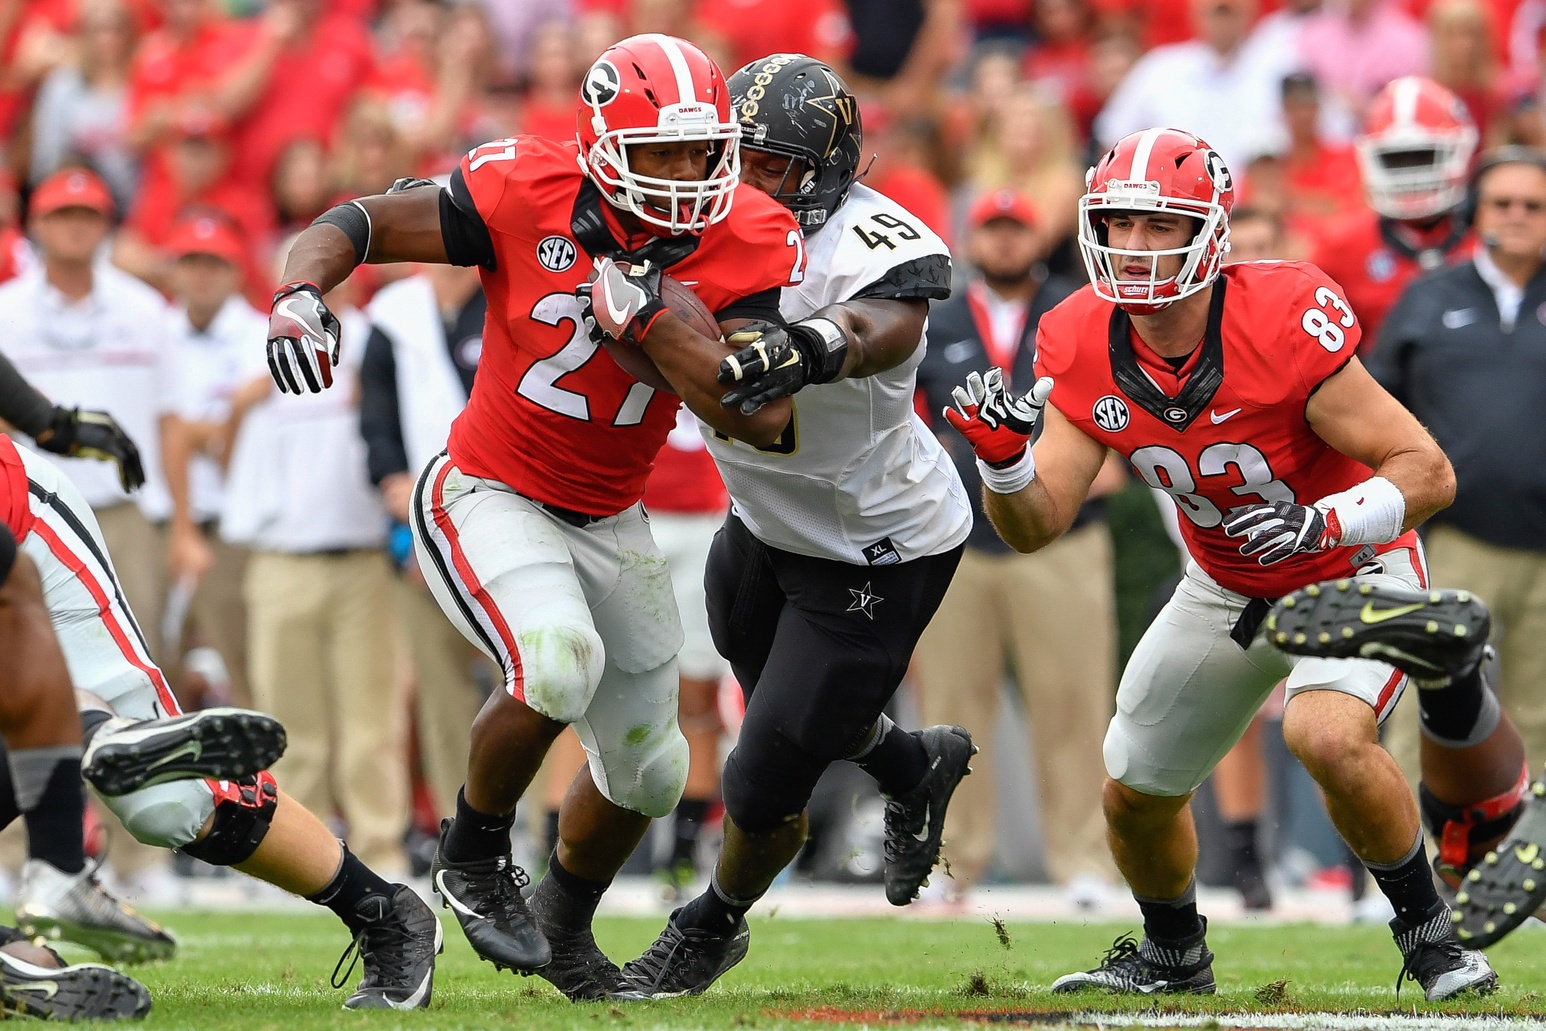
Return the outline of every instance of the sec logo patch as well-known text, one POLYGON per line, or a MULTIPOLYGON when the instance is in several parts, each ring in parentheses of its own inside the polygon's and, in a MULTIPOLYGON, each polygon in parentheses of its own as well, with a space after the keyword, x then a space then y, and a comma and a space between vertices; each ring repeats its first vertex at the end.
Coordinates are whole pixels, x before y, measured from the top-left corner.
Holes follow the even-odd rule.
POLYGON ((1125 403, 1119 398, 1113 395, 1106 395, 1099 399, 1093 407, 1092 416, 1097 426, 1109 432, 1118 432, 1125 428, 1129 421, 1129 411, 1125 403))
POLYGON ((566 271, 574 265, 578 253, 573 242, 566 237, 558 235, 552 235, 545 238, 538 244, 536 252, 539 263, 548 271, 559 273, 566 271))

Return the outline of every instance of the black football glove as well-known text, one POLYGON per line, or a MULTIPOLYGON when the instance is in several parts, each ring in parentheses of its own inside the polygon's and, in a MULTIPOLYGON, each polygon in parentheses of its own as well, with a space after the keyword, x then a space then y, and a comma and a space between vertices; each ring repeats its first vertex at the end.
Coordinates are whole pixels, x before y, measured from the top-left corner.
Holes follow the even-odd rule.
POLYGON ((1330 528, 1324 515, 1318 508, 1287 502, 1270 502, 1233 509, 1228 513, 1222 527, 1229 537, 1246 537, 1239 550, 1246 557, 1256 556, 1262 566, 1276 564, 1297 554, 1321 551, 1337 546, 1337 534, 1330 528))
POLYGON ((132 492, 143 485, 145 478, 140 452, 132 440, 108 413, 56 406, 49 425, 34 438, 38 446, 44 450, 58 455, 112 461, 117 465, 122 486, 126 492, 132 492))
POLYGON ((640 345, 657 318, 668 310, 660 296, 661 268, 648 261, 636 266, 602 257, 595 260, 594 270, 590 278, 575 288, 575 296, 580 302, 584 324, 591 340, 599 344, 605 337, 635 346, 640 345))
POLYGON ((811 320, 821 326, 798 322, 782 327, 763 321, 749 323, 729 335, 725 340, 740 349, 722 360, 717 376, 719 384, 732 387, 720 400, 726 409, 738 408, 742 415, 751 415, 764 405, 776 399, 792 395, 807 385, 833 381, 841 375, 849 347, 846 334, 829 319, 811 320))
POLYGON ((318 393, 333 384, 333 368, 339 363, 341 327, 339 321, 324 303, 320 289, 310 282, 295 282, 283 286, 274 296, 268 331, 267 356, 272 377, 281 392, 299 394, 306 392, 318 393))

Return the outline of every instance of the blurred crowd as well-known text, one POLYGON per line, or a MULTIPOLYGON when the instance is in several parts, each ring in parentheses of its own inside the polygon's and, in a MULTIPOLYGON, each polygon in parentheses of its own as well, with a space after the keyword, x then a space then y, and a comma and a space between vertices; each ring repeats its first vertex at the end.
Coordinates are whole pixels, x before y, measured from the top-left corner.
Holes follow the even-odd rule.
MULTIPOLYGON (((24 296, 37 312, 42 344, 0 344, 55 401, 110 409, 147 450, 152 483, 132 502, 103 477, 91 496, 133 605, 189 706, 226 699, 297 713, 321 729, 322 754, 287 759, 312 771, 290 790, 314 808, 338 813, 359 855, 384 873, 412 865, 410 821, 424 839, 455 798, 459 737, 478 705, 474 659, 417 586, 393 604, 390 599, 414 575, 405 530, 413 469, 378 467, 377 442, 359 439, 356 393, 345 398, 355 443, 315 467, 327 512, 302 511, 303 530, 232 526, 260 521, 219 492, 264 498, 265 482, 239 476, 243 419, 268 403, 261 327, 290 237, 339 200, 384 191, 397 177, 445 175, 472 146, 523 133, 572 140, 580 78, 607 45, 634 32, 661 31, 695 40, 729 72, 772 51, 804 51, 837 67, 861 99, 867 152, 865 182, 902 203, 956 248, 959 287, 979 268, 1000 299, 1056 279, 1066 292, 1084 279, 1073 236, 1085 169, 1115 138, 1150 125, 1180 125, 1206 138, 1231 166, 1237 189, 1237 258, 1314 256, 1349 218, 1368 218, 1353 141, 1376 92, 1397 76, 1425 74, 1461 97, 1483 144, 1545 145, 1546 0, 461 0, 0 0, 0 280, 40 278, 44 252, 91 257, 100 278, 75 293, 0 294, 0 321, 24 296), (286 635, 303 596, 320 583, 362 603, 312 657, 286 635), (50 357, 100 344, 78 302, 108 294, 124 313, 118 347, 87 376, 80 360, 50 357), (435 687, 434 705, 422 704, 432 662, 468 687, 435 687), (194 347, 202 334, 231 343, 216 360, 194 347), (84 210, 101 222, 83 229, 49 216, 84 210), (275 692, 306 695, 310 709, 275 702, 275 692), (332 563, 312 572, 285 559, 302 555, 332 563)), ((426 280, 448 338, 481 321, 475 278, 440 272, 426 280)), ((408 266, 362 266, 333 307, 357 313, 394 282, 424 273, 408 266)), ((1048 691, 1087 690, 1109 708, 1114 653, 1072 669, 1048 691)), ((1099 630, 1047 630, 1097 652, 1115 652, 1115 608, 1108 593, 1090 600, 1099 630)), ((347 376, 370 379, 369 318, 344 315, 347 376)), ((304 464, 314 412, 264 414, 270 437, 300 436, 290 460, 304 464)), ((1062 882, 1109 878, 1105 855, 1049 857, 1048 869, 1062 882)), ((971 880, 990 875, 994 828, 977 824, 972 855, 958 865, 971 880)), ((155 868, 124 839, 114 855, 127 879, 155 868)), ((1035 749, 1049 753, 1065 723, 1049 718, 1035 749)), ((1111 570, 1104 542, 1078 567, 1111 570)), ((460 370, 470 382, 478 351, 474 335, 460 370)), ((1088 841, 1062 845, 1102 852, 1093 823, 1088 841)), ((1104 507, 1088 513, 1103 542, 1104 507)), ((1040 705, 1023 683, 1032 723, 1040 705)))

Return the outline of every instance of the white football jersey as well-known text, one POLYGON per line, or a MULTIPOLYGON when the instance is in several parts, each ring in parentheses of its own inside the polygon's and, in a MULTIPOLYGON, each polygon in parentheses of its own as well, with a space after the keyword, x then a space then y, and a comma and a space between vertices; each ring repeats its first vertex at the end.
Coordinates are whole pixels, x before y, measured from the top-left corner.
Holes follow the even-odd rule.
MULTIPOLYGON (((971 507, 953 462, 914 410, 916 370, 924 355, 923 340, 903 364, 876 375, 805 387, 792 398, 794 417, 780 442, 765 450, 718 435, 706 424, 699 425, 731 497, 733 511, 757 538, 776 548, 803 555, 856 564, 891 564, 947 551, 966 539, 972 524, 971 507)), ((949 258, 947 245, 914 216, 886 196, 855 183, 846 201, 819 231, 807 236, 808 262, 804 281, 782 290, 781 316, 792 323, 830 304, 872 294, 869 289, 912 262, 949 258)), ((948 288, 948 267, 941 274, 948 288)))

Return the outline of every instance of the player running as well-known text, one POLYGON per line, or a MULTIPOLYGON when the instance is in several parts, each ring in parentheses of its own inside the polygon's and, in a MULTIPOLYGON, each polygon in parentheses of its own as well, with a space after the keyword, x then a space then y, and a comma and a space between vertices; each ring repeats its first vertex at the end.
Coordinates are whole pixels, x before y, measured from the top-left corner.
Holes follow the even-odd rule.
POLYGON ((1428 870, 1417 808, 1398 768, 1378 742, 1378 726, 1406 684, 1399 669, 1362 659, 1288 658, 1257 634, 1270 600, 1308 583, 1341 576, 1378 586, 1420 588, 1427 584, 1422 552, 1412 527, 1451 501, 1455 480, 1446 458, 1423 428, 1368 375, 1356 357, 1358 322, 1336 285, 1314 266, 1299 262, 1220 265, 1227 245, 1233 181, 1221 158, 1193 135, 1172 129, 1149 129, 1121 139, 1093 170, 1080 205, 1080 247, 1093 284, 1060 304, 1040 323, 1036 385, 1023 397, 1008 397, 997 372, 971 378, 947 417, 975 445, 985 483, 985 508, 1003 538, 1019 551, 1034 551, 1065 531, 1109 448, 1117 449, 1146 483, 1173 496, 1193 561, 1124 671, 1103 751, 1108 773, 1104 804, 1113 855, 1144 913, 1144 938, 1119 940, 1096 969, 1058 978, 1053 991, 1213 992, 1216 984, 1192 878, 1198 849, 1187 800, 1234 743, 1277 680, 1286 677, 1285 742, 1321 786, 1334 824, 1370 870, 1397 913, 1391 924, 1405 974, 1418 980, 1429 1000, 1494 989, 1498 979, 1481 953, 1462 947, 1428 870), (1026 446, 1039 421, 1041 439, 1026 446))
POLYGON ((1346 291, 1344 295, 1359 320, 1364 339, 1372 344, 1390 308, 1412 280, 1466 252, 1472 238, 1465 210, 1466 187, 1479 135, 1463 103, 1449 90, 1428 78, 1406 76, 1389 82, 1370 103, 1356 148, 1368 208, 1335 222, 1318 242, 1310 259, 1346 291))
MULTIPOLYGON (((25 756, 8 757, 17 807, 25 813, 32 791, 58 790, 72 747, 85 745, 85 774, 135 839, 240 870, 334 910, 354 937, 345 955, 359 951, 366 973, 345 1007, 419 1009, 428 1004, 441 927, 430 910, 407 886, 390 884, 364 866, 318 819, 281 791, 267 770, 236 778, 204 780, 191 752, 211 747, 213 759, 230 758, 250 770, 259 751, 280 747, 276 724, 236 722, 253 732, 239 734, 228 713, 198 714, 179 720, 180 709, 127 607, 95 518, 79 490, 57 467, 0 433, 0 516, 25 563, 13 580, 36 574, 45 611, 74 686, 87 701, 78 718, 79 735, 50 765, 25 756)), ((175 942, 160 929, 126 927, 125 916, 148 923, 104 895, 88 868, 72 875, 52 863, 27 865, 16 905, 22 932, 76 937, 94 947, 140 949, 135 955, 170 955, 175 942)), ((117 461, 126 490, 142 482, 138 451, 108 415, 56 408, 23 380, 9 362, 0 357, 0 416, 53 450, 117 461)), ((12 664, 8 650, 5 659, 22 676, 43 675, 44 663, 12 664)))
POLYGON ((472 726, 469 771, 454 818, 444 823, 432 877, 478 955, 502 967, 539 973, 572 999, 639 998, 593 941, 590 925, 597 903, 651 821, 673 811, 686 783, 687 747, 677 724, 679 621, 669 576, 639 501, 653 460, 675 422, 678 400, 638 381, 617 363, 652 362, 694 411, 727 437, 773 446, 792 418, 787 399, 748 416, 722 407, 715 373, 726 349, 668 312, 659 296, 662 269, 691 287, 724 327, 778 318, 778 290, 802 276, 806 259, 797 223, 780 205, 739 181, 739 136, 723 74, 696 46, 673 37, 649 33, 624 40, 604 52, 584 76, 578 104, 578 145, 525 136, 488 143, 467 154, 446 188, 412 188, 339 206, 302 234, 291 252, 270 325, 269 360, 282 391, 322 390, 330 382, 338 325, 320 297, 362 262, 446 262, 480 267, 489 304, 482 363, 467 407, 451 429, 447 452, 426 467, 416 487, 413 528, 420 566, 446 616, 503 670, 503 682, 472 726), (528 906, 520 891, 528 879, 511 857, 510 831, 516 806, 556 736, 573 724, 589 756, 561 806, 557 846, 528 906), (587 322, 611 332, 619 360, 588 334, 587 322))
POLYGON ((834 760, 850 759, 876 778, 886 798, 886 895, 895 906, 909 904, 937 860, 946 806, 975 749, 966 730, 945 726, 907 733, 882 712, 904 675, 914 647, 949 585, 971 526, 971 510, 954 465, 912 410, 929 299, 949 295, 950 257, 944 243, 901 206, 855 181, 863 147, 857 100, 831 68, 803 54, 775 54, 744 66, 729 82, 743 134, 743 180, 781 201, 803 224, 810 262, 803 281, 782 291, 779 320, 746 327, 728 339, 743 348, 719 366, 725 406, 748 412, 793 394, 791 421, 775 445, 760 448, 699 426, 734 503, 714 541, 706 575, 708 615, 716 647, 731 664, 746 696, 746 716, 723 772, 724 840, 708 890, 673 913, 656 943, 623 970, 636 987, 652 997, 700 993, 745 956, 750 940, 745 914, 805 844, 807 805, 819 777, 834 760))

